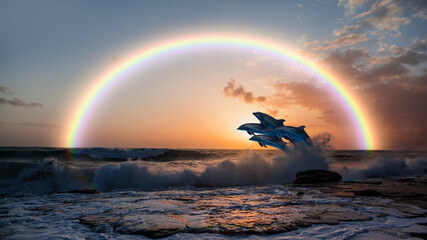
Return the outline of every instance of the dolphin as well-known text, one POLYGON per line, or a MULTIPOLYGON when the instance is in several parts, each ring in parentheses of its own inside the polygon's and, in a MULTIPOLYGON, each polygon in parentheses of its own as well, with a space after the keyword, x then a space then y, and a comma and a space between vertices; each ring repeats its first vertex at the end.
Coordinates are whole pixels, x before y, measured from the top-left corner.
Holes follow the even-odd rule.
POLYGON ((287 144, 280 138, 276 136, 262 135, 253 135, 249 140, 258 142, 260 146, 264 147, 268 147, 265 145, 267 145, 286 151, 288 150, 287 144))
POLYGON ((295 145, 295 144, 299 142, 303 142, 305 144, 309 147, 313 146, 312 145, 312 142, 310 138, 304 129, 306 127, 302 125, 303 126, 297 127, 287 126, 279 127, 275 129, 275 132, 282 137, 288 140, 295 145))
POLYGON ((276 136, 280 137, 280 135, 279 135, 273 131, 265 127, 261 124, 255 123, 247 123, 238 127, 237 130, 248 131, 246 132, 250 135, 255 135, 255 133, 264 134, 262 135, 276 136))
POLYGON ((260 112, 254 112, 253 115, 260 121, 263 126, 270 129, 271 130, 275 130, 275 128, 280 127, 284 127, 283 122, 285 122, 285 120, 283 119, 276 119, 267 114, 260 112))

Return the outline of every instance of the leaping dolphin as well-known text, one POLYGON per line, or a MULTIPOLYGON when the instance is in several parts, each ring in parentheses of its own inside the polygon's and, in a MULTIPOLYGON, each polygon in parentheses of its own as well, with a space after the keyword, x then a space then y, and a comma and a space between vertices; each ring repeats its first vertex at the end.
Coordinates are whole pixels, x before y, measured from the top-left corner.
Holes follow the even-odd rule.
POLYGON ((255 133, 272 136, 279 136, 278 134, 268 128, 264 127, 264 125, 256 123, 247 123, 238 127, 237 130, 248 131, 246 132, 250 135, 255 135, 255 133))
POLYGON ((284 127, 279 127, 275 129, 275 132, 282 137, 288 140, 295 145, 298 142, 302 142, 308 146, 308 147, 312 147, 312 142, 310 138, 306 132, 304 131, 305 126, 296 127, 288 126, 282 126, 284 127))
POLYGON ((285 122, 285 120, 283 119, 276 119, 267 114, 260 112, 254 112, 253 115, 260 121, 263 126, 270 129, 270 130, 274 130, 278 127, 284 127, 283 122, 285 122))
POLYGON ((267 145, 286 151, 288 150, 287 144, 280 138, 276 136, 262 135, 253 135, 249 140, 258 142, 260 146, 264 147, 268 147, 265 145, 267 145))

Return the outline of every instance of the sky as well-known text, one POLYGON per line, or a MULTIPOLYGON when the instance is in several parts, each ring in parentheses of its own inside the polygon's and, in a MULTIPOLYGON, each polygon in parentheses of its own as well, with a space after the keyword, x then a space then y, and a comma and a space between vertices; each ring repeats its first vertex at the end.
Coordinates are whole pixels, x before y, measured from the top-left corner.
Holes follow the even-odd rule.
MULTIPOLYGON (((427 23, 427 2, 414 0, 405 1, 399 0, 372 1, 366 0, 252 1, 37 1, 1 0, 0 5, 0 146, 31 146, 64 147, 76 106, 86 90, 101 73, 116 66, 137 50, 154 43, 186 35, 219 33, 251 35, 281 43, 336 74, 357 98, 370 122, 376 141, 375 149, 394 150, 427 150, 427 23)), ((360 142, 353 123, 344 106, 328 87, 300 65, 267 52, 248 48, 214 47, 181 52, 160 57, 136 69, 103 95, 101 100, 91 111, 78 145, 88 147, 157 147, 180 148, 256 148, 256 143, 248 141, 248 134, 236 130, 239 125, 248 122, 257 122, 252 112, 261 111, 286 120, 286 124, 293 126, 305 125, 307 133, 312 137, 325 132, 332 133, 334 149, 360 149, 360 142)))

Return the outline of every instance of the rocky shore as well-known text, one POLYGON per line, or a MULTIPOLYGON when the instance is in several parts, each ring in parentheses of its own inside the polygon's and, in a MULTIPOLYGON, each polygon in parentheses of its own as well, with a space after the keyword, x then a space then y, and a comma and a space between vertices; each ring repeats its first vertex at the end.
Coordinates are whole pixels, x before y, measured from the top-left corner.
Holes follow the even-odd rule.
POLYGON ((137 208, 131 210, 126 206, 115 205, 115 209, 98 214, 88 214, 79 218, 80 223, 90 226, 92 230, 97 232, 112 231, 119 233, 143 235, 152 238, 162 238, 178 233, 217 233, 225 235, 269 235, 287 232, 317 224, 337 225, 344 222, 355 221, 379 221, 389 216, 394 216, 399 218, 420 219, 415 225, 420 228, 396 229, 388 229, 380 234, 390 234, 395 236, 418 237, 425 238, 427 232, 425 219, 427 212, 427 175, 408 178, 359 181, 361 182, 342 182, 313 184, 277 186, 272 189, 261 186, 255 188, 229 188, 212 191, 206 190, 189 191, 178 196, 174 194, 166 196, 158 195, 159 199, 155 200, 134 199, 140 202, 137 208))

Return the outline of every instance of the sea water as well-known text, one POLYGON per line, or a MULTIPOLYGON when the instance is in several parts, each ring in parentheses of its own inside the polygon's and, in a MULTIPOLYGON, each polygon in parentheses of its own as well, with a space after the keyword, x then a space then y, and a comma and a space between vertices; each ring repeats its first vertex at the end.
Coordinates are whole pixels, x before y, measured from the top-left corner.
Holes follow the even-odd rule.
MULTIPOLYGON (((320 154, 313 151, 294 151, 287 153, 271 150, 209 150, 187 149, 129 149, 85 148, 77 149, 1 147, 0 152, 0 238, 15 239, 46 239, 51 238, 88 239, 126 239, 154 237, 163 237, 174 239, 202 238, 206 239, 239 238, 310 239, 348 239, 409 238, 408 232, 423 231, 421 223, 427 220, 422 214, 409 218, 404 213, 386 207, 392 200, 384 198, 363 198, 327 197, 315 188, 292 185, 296 172, 309 169, 329 169, 339 172, 345 180, 358 181, 362 180, 423 175, 427 167, 427 153, 410 151, 332 151, 320 154), (278 231, 274 221, 293 223, 309 212, 319 210, 319 206, 323 209, 344 207, 345 211, 360 212, 373 220, 340 222, 336 225, 315 224, 302 228, 289 225, 287 231, 278 231), (101 194, 68 193, 69 191, 96 188, 101 194), (261 221, 264 227, 258 228, 248 224, 261 221)), ((413 206, 415 213, 423 210, 413 206)))

